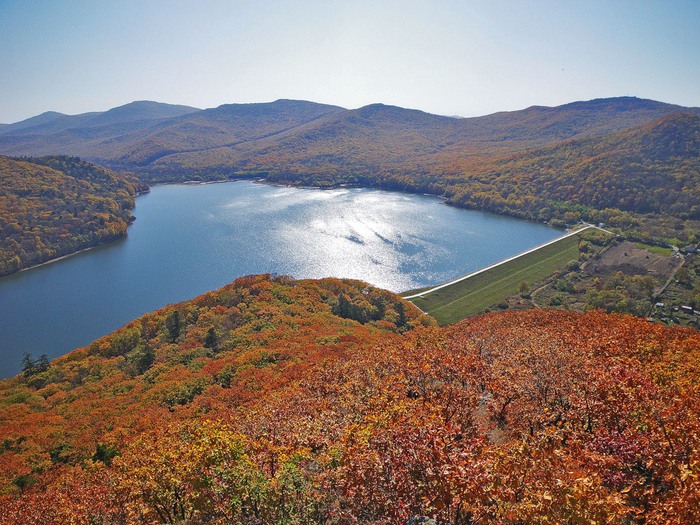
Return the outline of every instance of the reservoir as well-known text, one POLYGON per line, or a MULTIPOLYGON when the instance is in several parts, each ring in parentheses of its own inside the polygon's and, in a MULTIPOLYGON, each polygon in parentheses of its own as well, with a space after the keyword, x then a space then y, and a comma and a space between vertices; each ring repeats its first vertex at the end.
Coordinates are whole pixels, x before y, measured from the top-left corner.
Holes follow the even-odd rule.
POLYGON ((437 284, 463 275, 558 237, 562 232, 546 225, 451 207, 432 197, 368 189, 347 188, 330 190, 285 188, 243 181, 219 184, 155 186, 150 193, 137 198, 134 213, 137 219, 129 228, 127 238, 58 261, 0 279, 0 378, 18 374, 23 353, 30 352, 35 358, 44 353, 53 358, 87 344, 143 314, 175 302, 186 300, 224 285, 241 276, 256 273, 279 273, 297 278, 350 277, 396 292, 437 284))

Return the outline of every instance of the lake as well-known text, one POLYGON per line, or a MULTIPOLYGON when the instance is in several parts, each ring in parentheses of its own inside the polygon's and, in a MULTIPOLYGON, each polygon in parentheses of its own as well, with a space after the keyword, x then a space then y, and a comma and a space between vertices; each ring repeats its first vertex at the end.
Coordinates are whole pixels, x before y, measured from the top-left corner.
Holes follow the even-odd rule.
POLYGON ((113 331, 138 316, 174 302, 186 300, 229 283, 239 276, 257 273, 280 273, 298 278, 345 277, 359 279, 396 292, 438 284, 513 255, 562 235, 559 230, 540 224, 490 214, 454 208, 433 197, 366 189, 315 190, 268 186, 247 180, 222 184, 157 186, 136 200, 135 220, 126 239, 0 279, 0 378, 18 373, 23 353, 57 357, 113 331))

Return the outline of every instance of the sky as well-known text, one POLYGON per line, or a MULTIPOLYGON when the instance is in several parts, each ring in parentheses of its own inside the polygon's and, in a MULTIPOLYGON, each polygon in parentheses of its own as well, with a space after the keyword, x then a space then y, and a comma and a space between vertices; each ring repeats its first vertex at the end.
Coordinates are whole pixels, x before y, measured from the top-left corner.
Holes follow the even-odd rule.
POLYGON ((105 110, 141 99, 206 108, 228 103, 267 102, 282 98, 308 100, 353 108, 379 102, 445 115, 475 116, 539 105, 554 106, 574 101, 628 95, 688 106, 700 106, 700 0, 431 0, 0 0, 0 123, 12 123, 50 110, 70 114, 105 110))

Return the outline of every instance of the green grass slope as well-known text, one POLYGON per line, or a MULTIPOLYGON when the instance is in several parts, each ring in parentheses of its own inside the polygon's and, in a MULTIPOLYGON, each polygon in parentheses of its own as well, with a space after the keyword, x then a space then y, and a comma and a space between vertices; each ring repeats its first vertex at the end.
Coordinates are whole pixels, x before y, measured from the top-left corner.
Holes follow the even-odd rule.
POLYGON ((533 284, 561 270, 572 261, 577 261, 579 256, 578 245, 579 240, 577 236, 571 236, 527 254, 430 293, 410 300, 423 311, 436 319, 440 325, 450 325, 481 312, 504 301, 510 296, 518 293, 521 283, 533 284))

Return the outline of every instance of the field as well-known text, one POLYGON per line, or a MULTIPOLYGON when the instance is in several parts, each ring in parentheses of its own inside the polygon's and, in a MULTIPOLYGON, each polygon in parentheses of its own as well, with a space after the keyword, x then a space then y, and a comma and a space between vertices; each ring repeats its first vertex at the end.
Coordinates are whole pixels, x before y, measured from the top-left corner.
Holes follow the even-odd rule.
MULTIPOLYGON (((625 313, 645 317, 649 316, 653 305, 658 302, 667 302, 663 290, 674 274, 683 263, 683 259, 679 254, 673 255, 671 249, 666 250, 619 239, 611 239, 608 245, 597 245, 587 242, 581 243, 582 258, 587 258, 587 262, 582 263, 579 270, 562 275, 532 293, 532 303, 541 306, 551 306, 583 311, 600 307, 608 312, 625 313)), ((651 313, 671 319, 667 312, 661 312, 657 310, 651 313)), ((690 271, 688 275, 688 284, 692 280, 690 271)), ((676 307, 681 306, 672 301, 676 307)))
MULTIPOLYGON (((578 261, 578 234, 561 240, 446 287, 410 300, 423 311, 433 316, 442 326, 454 323, 472 315, 479 313, 492 306, 504 302, 509 296, 519 293, 523 284, 530 285, 536 283, 561 270, 571 261, 578 261)), ((406 296, 415 294, 419 290, 402 294, 406 296)))

